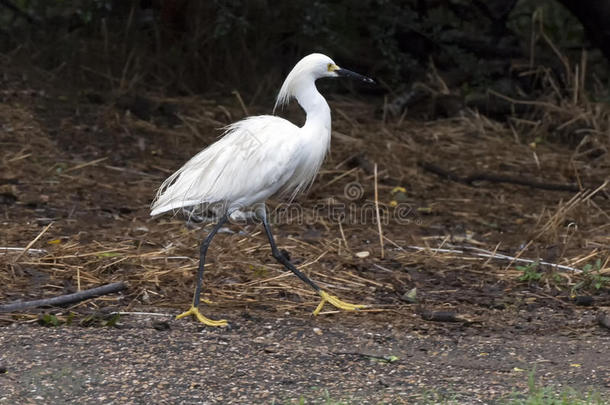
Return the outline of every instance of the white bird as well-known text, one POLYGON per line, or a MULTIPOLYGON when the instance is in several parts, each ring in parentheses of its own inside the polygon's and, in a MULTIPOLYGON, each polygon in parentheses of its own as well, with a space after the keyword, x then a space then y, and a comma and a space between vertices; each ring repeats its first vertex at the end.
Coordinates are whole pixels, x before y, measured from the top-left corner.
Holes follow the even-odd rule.
POLYGON ((315 81, 320 78, 346 76, 374 84, 373 80, 337 66, 329 56, 315 53, 305 57, 296 64, 285 80, 278 94, 274 109, 286 105, 294 97, 306 113, 306 122, 301 128, 280 117, 269 115, 249 117, 228 126, 223 137, 194 156, 162 184, 152 204, 151 216, 187 207, 201 207, 217 214, 220 218, 200 247, 200 259, 194 296, 191 308, 178 316, 178 319, 192 314, 202 323, 212 326, 226 326, 227 320, 209 320, 198 311, 206 252, 211 241, 221 226, 231 218, 247 213, 257 216, 262 222, 270 243, 273 257, 314 289, 323 298, 313 314, 318 315, 326 301, 343 310, 355 310, 365 306, 346 303, 327 293, 294 266, 277 248, 266 216, 265 200, 273 196, 287 196, 292 199, 312 183, 330 146, 331 130, 331 117, 329 105, 316 88, 315 81))

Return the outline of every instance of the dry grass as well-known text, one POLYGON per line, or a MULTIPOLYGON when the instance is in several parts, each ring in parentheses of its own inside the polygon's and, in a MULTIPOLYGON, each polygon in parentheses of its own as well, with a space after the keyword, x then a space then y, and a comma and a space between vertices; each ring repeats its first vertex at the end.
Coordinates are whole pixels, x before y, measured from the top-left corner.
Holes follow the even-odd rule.
MULTIPOLYGON (((334 100, 333 150, 310 194, 300 200, 299 219, 307 224, 285 223, 276 225, 280 247, 287 250, 305 273, 342 298, 371 305, 371 311, 398 310, 404 305, 398 298, 415 284, 406 268, 433 272, 469 273, 517 283, 516 263, 456 252, 466 246, 575 267, 602 260, 601 274, 609 272, 608 203, 608 153, 591 158, 559 144, 545 143, 534 147, 521 141, 520 126, 501 124, 471 111, 461 117, 424 123, 400 119, 391 123, 376 119, 373 106, 352 101, 334 100), (488 183, 469 186, 441 179, 418 168, 420 158, 436 162, 451 170, 506 173, 550 181, 603 185, 594 190, 585 188, 576 195, 488 183), (401 222, 388 215, 397 213, 390 203, 396 185, 407 189, 403 207, 409 210, 401 222), (337 221, 330 208, 347 207, 357 213, 356 220, 337 221), (346 194, 349 184, 359 184, 363 193, 355 199, 346 194), (391 219, 381 227, 373 220, 376 215, 391 219), (369 207, 379 207, 371 216, 358 217, 369 207), (371 254, 363 258, 355 254, 364 250, 371 254)), ((195 152, 216 138, 217 128, 242 117, 246 109, 239 97, 228 96, 226 100, 204 100, 198 97, 152 98, 154 105, 169 104, 176 106, 179 122, 171 125, 158 114, 145 121, 114 106, 82 110, 79 117, 51 107, 54 95, 33 100, 16 93, 0 106, 0 114, 11 135, 2 139, 3 193, 17 199, 4 205, 0 246, 18 250, 0 250, 0 300, 7 301, 38 298, 117 281, 127 281, 131 289, 124 299, 108 297, 89 302, 88 306, 118 304, 127 312, 141 305, 182 308, 190 299, 197 262, 196 253, 205 231, 197 226, 188 228, 179 218, 149 219, 148 204, 162 180, 195 152), (49 110, 35 112, 36 105, 45 105, 49 110)), ((314 293, 272 260, 265 236, 255 224, 234 224, 216 238, 211 247, 205 277, 205 296, 226 307, 270 306, 278 311, 312 311, 318 300, 314 293)), ((542 112, 542 121, 567 129, 565 110, 592 126, 587 136, 606 130, 607 111, 578 97, 567 101, 584 110, 543 100, 538 106, 542 112)), ((569 285, 577 284, 579 275, 568 274, 569 285)), ((292 119, 299 113, 287 112, 292 119)))

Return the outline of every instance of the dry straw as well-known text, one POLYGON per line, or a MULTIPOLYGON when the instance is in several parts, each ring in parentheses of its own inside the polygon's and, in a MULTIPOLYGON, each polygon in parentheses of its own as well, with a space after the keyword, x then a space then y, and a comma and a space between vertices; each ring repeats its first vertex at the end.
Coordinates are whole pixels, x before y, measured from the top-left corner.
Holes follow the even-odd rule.
MULTIPOLYGON (((430 276, 442 272, 471 273, 484 280, 502 279, 517 286, 519 273, 514 267, 540 259, 557 270, 568 270, 572 287, 580 280, 576 270, 600 259, 602 275, 609 271, 610 241, 608 237, 608 154, 588 158, 585 144, 575 150, 558 144, 537 145, 534 156, 526 140, 530 130, 542 131, 552 126, 575 134, 577 125, 588 124, 584 139, 595 137, 602 146, 608 148, 608 111, 584 98, 586 64, 582 61, 577 69, 569 67, 573 89, 569 97, 554 88, 558 85, 549 79, 550 98, 541 100, 508 100, 515 103, 527 102, 535 114, 528 118, 516 117, 512 124, 498 123, 476 112, 464 111, 463 116, 423 123, 404 118, 380 123, 371 104, 334 99, 333 151, 310 193, 298 201, 302 223, 277 223, 279 248, 287 251, 304 272, 345 299, 392 311, 404 305, 399 296, 423 281, 414 281, 408 271, 418 269, 430 276), (545 191, 513 185, 488 183, 462 184, 423 171, 417 164, 422 158, 460 173, 477 170, 533 177, 541 181, 566 182, 576 176, 584 187, 579 192, 545 191), (337 222, 334 217, 316 215, 315 206, 360 206, 373 202, 376 220, 337 222), (391 216, 391 190, 398 186, 406 188, 405 202, 411 209, 400 222, 391 216), (349 201, 343 194, 345 185, 356 181, 366 193, 360 201, 349 201), (354 253, 370 249, 370 242, 379 239, 382 255, 359 258, 354 253)), ((47 130, 38 126, 32 112, 21 106, 0 106, 0 112, 13 129, 12 140, 3 146, 0 158, 7 171, 29 187, 17 187, 17 203, 7 208, 0 251, 0 301, 48 297, 119 281, 129 283, 129 291, 121 298, 108 296, 102 305, 119 305, 122 312, 137 312, 142 305, 182 309, 189 302, 197 264, 196 249, 208 228, 200 224, 188 224, 179 218, 149 219, 148 204, 160 182, 196 151, 217 138, 219 127, 249 111, 238 95, 222 100, 205 100, 198 97, 150 97, 155 105, 172 104, 179 112, 177 123, 170 127, 160 119, 142 120, 114 107, 100 108, 88 119, 103 127, 104 134, 123 134, 119 140, 143 143, 141 153, 131 144, 115 158, 104 158, 104 137, 92 138, 89 147, 97 154, 80 160, 65 152, 62 138, 51 142, 47 130)), ((253 307, 307 313, 315 307, 319 297, 273 261, 265 238, 256 224, 238 224, 224 229, 211 246, 203 294, 220 305, 243 308, 253 307)), ((64 131, 77 131, 73 118, 67 116, 62 122, 64 131)), ((131 86, 124 76, 122 87, 131 86)))

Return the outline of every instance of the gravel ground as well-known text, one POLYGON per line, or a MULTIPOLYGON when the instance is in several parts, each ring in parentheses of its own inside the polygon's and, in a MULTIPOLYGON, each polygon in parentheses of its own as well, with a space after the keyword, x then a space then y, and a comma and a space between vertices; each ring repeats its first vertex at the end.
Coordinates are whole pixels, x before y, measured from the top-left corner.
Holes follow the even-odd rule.
POLYGON ((600 329, 535 336, 527 334, 496 334, 465 325, 433 325, 432 329, 410 326, 408 319, 391 324, 357 314, 308 318, 289 316, 278 318, 243 312, 232 314, 232 325, 226 329, 202 328, 193 322, 130 316, 122 316, 119 327, 46 327, 16 324, 0 329, 1 364, 6 370, 0 377, 0 403, 13 404, 134 404, 297 403, 302 397, 309 403, 323 403, 326 397, 355 404, 400 403, 425 403, 433 396, 452 399, 461 404, 496 403, 514 391, 525 392, 529 370, 534 370, 540 384, 594 391, 603 395, 610 393, 610 336, 600 329))

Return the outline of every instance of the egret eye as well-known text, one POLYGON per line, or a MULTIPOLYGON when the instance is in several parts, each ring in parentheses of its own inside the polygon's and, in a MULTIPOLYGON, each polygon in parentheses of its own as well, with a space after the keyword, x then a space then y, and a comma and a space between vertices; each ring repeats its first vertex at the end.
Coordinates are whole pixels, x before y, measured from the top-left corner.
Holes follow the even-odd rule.
POLYGON ((335 70, 335 65, 331 63, 328 63, 327 68, 328 72, 331 72, 335 70))

